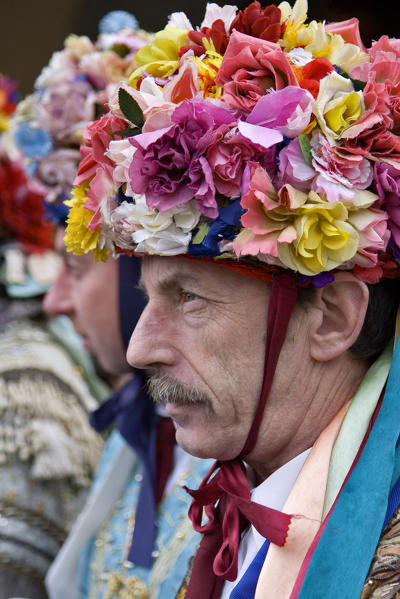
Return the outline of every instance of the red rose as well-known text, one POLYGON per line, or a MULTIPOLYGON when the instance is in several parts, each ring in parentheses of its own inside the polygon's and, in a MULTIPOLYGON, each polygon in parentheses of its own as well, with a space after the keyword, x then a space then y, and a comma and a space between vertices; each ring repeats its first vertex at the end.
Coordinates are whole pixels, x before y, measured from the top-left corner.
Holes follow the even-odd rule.
POLYGON ((230 31, 234 30, 261 39, 276 42, 282 37, 285 30, 285 25, 281 23, 281 12, 278 7, 271 5, 263 9, 258 1, 253 1, 244 11, 240 11, 232 23, 230 31))
POLYGON ((226 49, 228 42, 228 38, 224 23, 220 18, 213 23, 211 27, 202 27, 200 31, 190 31, 188 35, 189 38, 194 44, 183 46, 180 51, 181 56, 189 50, 192 50, 196 56, 201 56, 205 51, 203 43, 203 39, 211 40, 214 45, 215 49, 219 54, 223 55, 226 49))

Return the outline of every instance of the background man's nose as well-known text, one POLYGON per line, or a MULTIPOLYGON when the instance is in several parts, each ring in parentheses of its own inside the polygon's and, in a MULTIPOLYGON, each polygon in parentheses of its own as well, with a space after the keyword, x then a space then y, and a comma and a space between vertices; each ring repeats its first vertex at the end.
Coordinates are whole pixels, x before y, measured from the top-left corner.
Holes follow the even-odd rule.
POLYGON ((45 311, 49 316, 70 315, 73 309, 69 287, 69 284, 67 280, 63 268, 59 274, 56 280, 45 296, 43 303, 43 307, 45 311))

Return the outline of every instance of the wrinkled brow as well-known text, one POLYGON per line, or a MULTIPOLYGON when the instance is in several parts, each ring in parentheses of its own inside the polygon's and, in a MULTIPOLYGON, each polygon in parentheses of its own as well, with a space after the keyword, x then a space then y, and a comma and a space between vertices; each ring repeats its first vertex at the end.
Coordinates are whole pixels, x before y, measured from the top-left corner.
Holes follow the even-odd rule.
MULTIPOLYGON (((158 281, 155 286, 156 290, 160 292, 166 292, 170 291, 174 289, 181 288, 190 283, 196 283, 197 279, 195 276, 188 274, 178 273, 174 273, 166 276, 158 281)), ((143 277, 141 277, 138 286, 144 293, 148 295, 147 287, 144 282, 143 277)))

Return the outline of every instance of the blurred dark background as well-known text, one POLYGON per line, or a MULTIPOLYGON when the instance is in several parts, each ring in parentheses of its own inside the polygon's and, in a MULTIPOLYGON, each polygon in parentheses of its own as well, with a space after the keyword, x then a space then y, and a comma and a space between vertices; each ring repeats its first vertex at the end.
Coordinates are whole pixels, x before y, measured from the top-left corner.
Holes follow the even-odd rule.
MULTIPOLYGON (((185 11, 194 26, 200 25, 204 15, 206 0, 146 0, 139 2, 128 0, 66 0, 62 2, 55 0, 0 0, 0 71, 18 80, 22 94, 30 93, 35 79, 54 51, 62 49, 64 39, 70 33, 85 34, 93 39, 97 37, 99 19, 110 10, 121 9, 126 10, 134 14, 143 28, 149 31, 156 31, 165 27, 168 14, 175 11, 185 11)), ((344 20, 355 16, 359 17, 361 35, 365 44, 370 45, 371 41, 385 34, 394 37, 400 36, 398 21, 398 2, 394 0, 329 0, 309 0, 309 19, 332 21, 344 20)), ((249 4, 248 0, 230 3, 242 8, 249 4)), ((268 2, 261 2, 264 7, 268 2)))

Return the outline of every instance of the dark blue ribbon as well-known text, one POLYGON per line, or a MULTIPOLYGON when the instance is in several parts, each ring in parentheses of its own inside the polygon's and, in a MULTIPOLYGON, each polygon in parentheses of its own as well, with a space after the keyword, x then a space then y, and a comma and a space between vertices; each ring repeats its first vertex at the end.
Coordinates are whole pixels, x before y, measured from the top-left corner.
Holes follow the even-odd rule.
POLYGON ((90 423, 99 433, 114 422, 122 436, 139 457, 143 465, 143 474, 136 511, 135 523, 128 560, 135 564, 150 569, 153 559, 152 555, 156 537, 155 461, 156 424, 157 420, 154 403, 147 395, 143 388, 145 380, 139 375, 135 375, 121 390, 115 393, 95 411, 90 416, 90 423))

